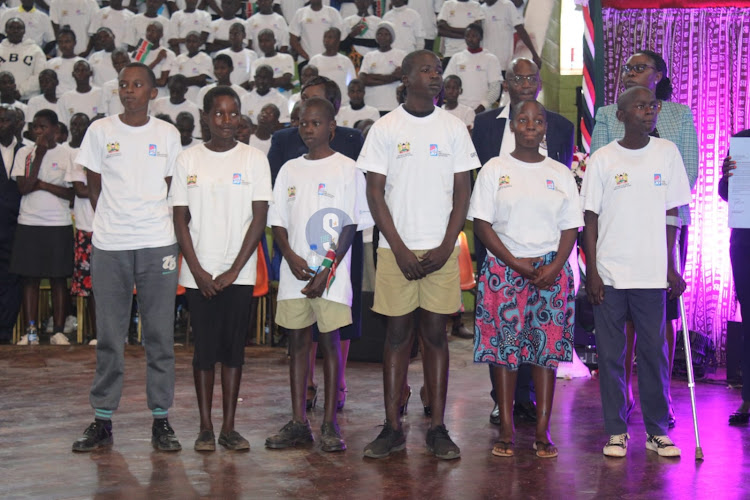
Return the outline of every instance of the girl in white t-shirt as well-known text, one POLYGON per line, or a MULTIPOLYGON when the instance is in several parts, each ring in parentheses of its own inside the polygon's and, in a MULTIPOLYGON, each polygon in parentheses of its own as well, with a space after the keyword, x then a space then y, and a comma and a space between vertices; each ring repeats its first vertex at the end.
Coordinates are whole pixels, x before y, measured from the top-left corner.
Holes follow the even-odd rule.
POLYGON ((329 452, 346 450, 346 445, 340 434, 336 416, 339 390, 340 341, 339 329, 351 323, 352 290, 349 272, 351 254, 349 250, 359 221, 368 215, 364 191, 364 175, 356 170, 354 162, 331 149, 329 143, 336 127, 334 106, 326 99, 313 97, 303 102, 301 107, 299 133, 309 152, 302 157, 291 160, 282 166, 274 185, 274 202, 269 213, 268 223, 284 258, 281 266, 276 320, 278 324, 288 329, 291 359, 290 368, 293 419, 276 434, 266 439, 266 447, 276 449, 292 447, 314 441, 306 412, 306 388, 309 366, 308 360, 312 339, 312 326, 316 322, 320 331, 319 344, 324 355, 325 413, 321 430, 321 450, 329 452))
POLYGON ((551 458, 559 454, 548 433, 557 363, 572 360, 575 295, 573 274, 567 261, 583 222, 578 193, 573 177, 565 166, 539 153, 538 148, 546 133, 546 111, 537 101, 525 101, 514 107, 510 130, 515 134, 516 148, 511 154, 493 158, 481 169, 470 204, 469 217, 474 220, 474 230, 489 252, 480 274, 477 298, 474 361, 497 365, 495 384, 501 415, 501 434, 492 451, 494 456, 513 457, 513 402, 518 366, 530 363, 537 394, 537 422, 534 448, 539 458, 551 458))
POLYGON ((462 92, 462 81, 460 77, 456 75, 449 75, 444 78, 444 102, 443 109, 447 111, 462 120, 466 125, 470 133, 471 132, 476 114, 474 110, 468 106, 459 103, 458 99, 462 92))
POLYGON ((250 304, 256 279, 257 257, 256 250, 264 233, 268 204, 272 197, 270 168, 264 154, 254 148, 238 142, 235 138, 241 117, 239 96, 229 87, 216 87, 208 92, 205 99, 207 105, 202 114, 212 137, 205 143, 186 150, 178 156, 172 190, 175 230, 186 264, 181 270, 179 283, 186 288, 186 296, 191 314, 190 322, 195 336, 195 349, 193 361, 194 378, 200 416, 200 432, 193 448, 198 451, 215 451, 215 440, 211 418, 211 404, 216 363, 221 363, 221 373, 224 415, 218 443, 230 450, 248 450, 250 444, 234 428, 235 413, 244 360, 244 344, 250 317, 250 304))
POLYGON ((27 322, 26 333, 19 343, 26 345, 39 343, 37 321, 40 279, 49 278, 52 292, 54 334, 50 339, 50 344, 67 345, 69 341, 63 332, 66 314, 65 305, 68 301, 67 294, 67 278, 72 275, 73 255, 73 236, 69 205, 73 197, 73 190, 63 178, 72 160, 71 150, 66 145, 58 145, 55 139, 58 129, 58 117, 52 110, 41 110, 34 115, 32 127, 36 140, 35 144, 23 147, 18 151, 11 173, 11 178, 15 178, 22 196, 9 271, 23 277, 23 311, 27 322))

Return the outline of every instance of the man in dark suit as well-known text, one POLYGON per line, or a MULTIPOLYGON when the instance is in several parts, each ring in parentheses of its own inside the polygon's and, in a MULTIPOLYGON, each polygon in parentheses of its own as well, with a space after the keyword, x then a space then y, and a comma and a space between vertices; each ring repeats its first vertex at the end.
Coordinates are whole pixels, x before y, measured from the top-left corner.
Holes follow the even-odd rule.
MULTIPOLYGON (((342 366, 345 367, 351 339, 358 339, 361 334, 361 296, 363 272, 363 242, 361 230, 356 235, 351 246, 351 276, 353 296, 352 303, 352 324, 340 329, 342 366)), ((273 182, 284 163, 307 153, 308 149, 302 140, 297 127, 292 127, 275 132, 272 137, 268 158, 273 182)), ((325 98, 332 103, 337 114, 341 104, 341 90, 335 82, 326 77, 318 76, 309 80, 301 89, 301 100, 317 97, 325 98)), ((329 145, 333 150, 356 161, 365 139, 359 130, 337 126, 329 145)), ((275 276, 277 276, 281 261, 281 253, 274 242, 272 268, 275 276)), ((339 408, 343 408, 346 393, 345 372, 342 368, 339 383, 342 392, 339 396, 339 408)), ((308 383, 308 408, 315 396, 310 393, 311 388, 312 376, 308 383)), ((318 329, 314 325, 314 340, 317 341, 318 329)))
POLYGON ((10 343, 13 327, 16 322, 18 313, 21 303, 21 284, 20 277, 8 272, 12 247, 17 221, 21 197, 16 182, 10 179, 10 173, 16 153, 23 145, 16 137, 18 129, 23 126, 15 109, 7 105, 0 105, 0 344, 10 343))
MULTIPOLYGON (((524 58, 518 58, 512 61, 503 83, 503 89, 510 95, 510 106, 489 110, 477 115, 474 124, 472 138, 479 159, 482 165, 486 164, 490 159, 503 153, 511 153, 515 148, 515 139, 509 128, 511 117, 511 108, 521 101, 537 99, 542 84, 538 66, 531 60, 524 58)), ((570 168, 574 150, 574 127, 572 122, 562 116, 547 110, 547 134, 539 150, 546 148, 546 155, 570 168)), ((535 405, 529 365, 522 365, 519 369, 515 397, 514 416, 522 420, 536 422, 535 405)), ((475 237, 475 251, 477 266, 480 271, 486 257, 486 247, 475 237)), ((496 425, 500 423, 499 408, 496 402, 489 420, 496 425)), ((495 401, 494 367, 490 364, 490 377, 493 384, 492 397, 495 401)))

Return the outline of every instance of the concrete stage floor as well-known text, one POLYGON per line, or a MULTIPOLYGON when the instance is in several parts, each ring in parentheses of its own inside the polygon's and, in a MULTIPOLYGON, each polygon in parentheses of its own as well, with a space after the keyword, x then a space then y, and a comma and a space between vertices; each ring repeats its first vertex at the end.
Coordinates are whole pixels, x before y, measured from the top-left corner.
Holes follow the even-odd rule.
MULTIPOLYGON (((682 459, 665 459, 646 451, 642 417, 638 405, 631 419, 629 455, 624 459, 609 459, 600 453, 605 441, 597 380, 558 381, 551 433, 561 452, 557 459, 537 459, 532 452, 533 427, 517 426, 515 458, 496 458, 489 453, 498 431, 487 421, 491 405, 486 367, 471 363, 471 341, 451 339, 451 371, 446 422, 463 458, 448 462, 436 459, 423 448, 427 426, 418 395, 422 381, 421 362, 412 361, 409 374, 413 394, 404 426, 408 433, 408 450, 382 460, 363 459, 362 448, 377 435, 383 420, 381 367, 377 364, 351 363, 348 369, 349 398, 339 421, 349 449, 341 454, 326 454, 313 447, 286 451, 266 450, 263 441, 291 418, 285 350, 261 347, 248 348, 236 428, 252 443, 250 453, 231 453, 219 447, 215 453, 201 454, 191 449, 198 430, 198 415, 193 386, 190 348, 177 347, 177 378, 175 402, 169 417, 184 449, 175 454, 153 452, 150 443, 151 418, 145 403, 145 362, 142 347, 129 345, 126 350, 126 382, 123 400, 114 417, 114 448, 90 454, 72 454, 71 445, 94 417, 87 398, 96 360, 93 346, 2 346, 0 353, 0 498, 99 498, 103 499, 284 498, 422 498, 437 499, 532 498, 725 499, 750 498, 750 429, 727 426, 727 417, 739 403, 740 392, 718 385, 698 384, 697 389, 704 463, 696 463, 688 389, 685 382, 672 383, 678 422, 671 435, 683 451, 682 459)), ((309 417, 317 437, 322 417, 322 397, 309 417)), ((216 387, 213 420, 218 435, 221 420, 220 388, 216 387)), ((320 364, 315 378, 323 388, 320 364)))

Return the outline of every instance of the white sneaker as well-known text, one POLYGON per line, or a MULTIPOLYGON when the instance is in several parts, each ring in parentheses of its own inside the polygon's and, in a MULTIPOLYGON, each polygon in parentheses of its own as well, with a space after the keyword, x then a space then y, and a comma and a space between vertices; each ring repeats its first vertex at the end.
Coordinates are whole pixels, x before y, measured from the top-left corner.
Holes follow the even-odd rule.
POLYGON ((78 324, 77 317, 73 315, 66 316, 66 318, 63 331, 66 335, 72 333, 77 330, 78 324))
POLYGON ((50 316, 47 322, 46 323, 45 332, 48 334, 52 334, 54 330, 54 321, 53 316, 50 316))
POLYGON ((70 341, 69 340, 63 333, 59 332, 55 334, 50 338, 50 344, 53 345, 70 345, 70 341))
POLYGON ((611 457, 625 457, 627 452, 627 443, 630 438, 629 433, 624 433, 626 434, 611 435, 607 443, 603 449, 603 455, 611 457))
POLYGON ((652 435, 647 435, 646 449, 658 453, 659 456, 666 457, 678 457, 681 455, 681 451, 667 435, 658 436, 652 435))
POLYGON ((94 339, 90 340, 88 344, 88 345, 92 346, 96 346, 97 344, 97 340, 95 337, 94 339))
POLYGON ((29 345, 29 341, 28 339, 29 335, 28 334, 24 334, 19 340, 16 345, 29 345))

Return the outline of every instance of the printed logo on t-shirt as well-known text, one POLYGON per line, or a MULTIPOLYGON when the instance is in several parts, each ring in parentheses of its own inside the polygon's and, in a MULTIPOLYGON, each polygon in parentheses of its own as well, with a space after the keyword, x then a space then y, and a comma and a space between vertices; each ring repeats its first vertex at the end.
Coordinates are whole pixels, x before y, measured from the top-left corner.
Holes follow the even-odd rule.
POLYGON ((397 148, 398 152, 397 159, 403 158, 409 156, 411 156, 410 149, 410 143, 408 142, 401 142, 403 143, 398 143, 397 148))
POLYGON ((628 181, 628 174, 626 173, 615 174, 615 180, 616 184, 615 189, 626 188, 624 187, 629 187, 630 185, 628 181))
POLYGON ((657 174, 659 173, 655 174, 654 175, 654 185, 657 186, 661 186, 662 184, 662 178, 661 174, 657 174))
POLYGON ((465 71, 466 69, 466 65, 464 64, 459 64, 458 66, 458 70, 461 71, 465 71))
POLYGON ((440 150, 437 144, 430 144, 430 156, 435 157, 446 157, 450 156, 450 154, 440 150))
POLYGON ((119 142, 111 142, 106 144, 107 155, 105 156, 108 158, 115 156, 119 156, 121 154, 120 151, 120 146, 119 142))
POLYGON ((54 170, 59 170, 59 166, 58 162, 52 162, 51 165, 51 169, 54 170))
POLYGON ((318 195, 330 198, 334 198, 334 195, 328 193, 326 189, 326 184, 324 183, 320 183, 318 187, 318 195))
POLYGON ((233 174, 232 183, 235 185, 240 185, 242 182, 242 177, 240 173, 235 173, 233 174))
POLYGON ((149 150, 148 152, 149 156, 157 156, 157 146, 154 144, 150 144, 149 146, 149 150))
POLYGON ((555 185, 553 180, 547 179, 546 182, 547 189, 552 190, 556 189, 555 188, 555 185))
POLYGON ((511 187, 511 180, 509 175, 504 175, 499 177, 498 182, 498 189, 501 189, 511 187))
POLYGON ((295 186, 291 186, 287 189, 288 193, 288 197, 287 201, 293 201, 296 197, 296 188, 295 186))
POLYGON ((193 175, 188 175, 187 178, 187 186, 189 187, 193 187, 197 186, 197 174, 193 175))

